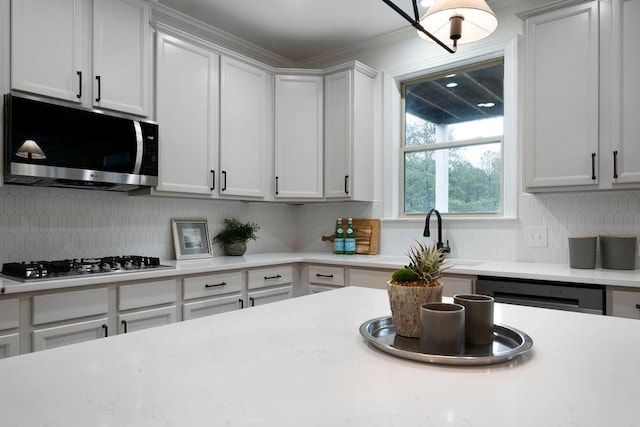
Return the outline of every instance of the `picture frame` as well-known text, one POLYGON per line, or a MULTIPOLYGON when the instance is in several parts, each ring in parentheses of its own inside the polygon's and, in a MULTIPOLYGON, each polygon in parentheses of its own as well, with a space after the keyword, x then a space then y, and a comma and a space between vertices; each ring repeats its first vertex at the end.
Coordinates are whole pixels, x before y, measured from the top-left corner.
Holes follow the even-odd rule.
POLYGON ((206 258, 211 258, 212 256, 207 220, 205 219, 172 219, 172 227, 174 247, 177 260, 206 258))

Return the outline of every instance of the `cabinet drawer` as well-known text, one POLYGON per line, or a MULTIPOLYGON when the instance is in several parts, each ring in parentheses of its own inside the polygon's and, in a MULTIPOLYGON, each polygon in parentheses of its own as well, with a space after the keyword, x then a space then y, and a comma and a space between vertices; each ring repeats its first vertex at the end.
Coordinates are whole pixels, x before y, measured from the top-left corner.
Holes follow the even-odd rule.
POLYGON ((19 326, 19 299, 15 298, 15 299, 0 300, 0 330, 16 328, 19 326))
POLYGON ((248 271, 248 289, 254 289, 268 287, 278 285, 292 284, 292 266, 284 266, 282 267, 278 267, 254 270, 248 271))
POLYGON ((108 293, 106 288, 102 289, 98 289, 36 296, 33 297, 33 324, 36 325, 51 322, 102 314, 108 313, 108 293))
POLYGON ((145 307, 175 302, 177 298, 176 289, 176 280, 171 280, 157 281, 139 284, 118 286, 118 310, 125 310, 135 308, 145 307))
POLYGON ((333 267, 319 266, 309 265, 309 283, 320 284, 329 284, 337 286, 344 286, 345 283, 344 278, 344 269, 339 267, 333 267))
POLYGON ((391 279, 392 271, 371 270, 365 269, 355 269, 351 268, 349 272, 349 286, 355 286, 379 289, 387 289, 387 282, 391 279))
POLYGON ((183 297, 185 300, 211 296, 225 294, 235 292, 240 292, 242 289, 242 272, 234 272, 232 273, 225 273, 194 277, 188 277, 183 280, 183 297))

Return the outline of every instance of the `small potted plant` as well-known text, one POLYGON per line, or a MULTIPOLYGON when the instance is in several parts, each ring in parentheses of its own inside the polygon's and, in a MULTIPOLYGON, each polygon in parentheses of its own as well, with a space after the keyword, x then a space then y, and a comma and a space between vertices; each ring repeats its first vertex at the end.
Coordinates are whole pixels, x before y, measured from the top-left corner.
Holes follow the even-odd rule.
POLYGON ((220 246, 224 248, 226 254, 233 256, 242 256, 246 251, 246 245, 248 240, 256 240, 257 238, 256 233, 260 228, 258 224, 251 222, 243 223, 234 217, 230 219, 224 219, 225 226, 222 231, 215 236, 213 240, 217 242, 220 246))
POLYGON ((419 314, 420 306, 426 303, 442 301, 442 285, 438 280, 441 276, 445 259, 443 252, 434 245, 430 246, 417 242, 409 250, 407 254, 410 261, 409 265, 393 272, 392 278, 388 283, 388 291, 393 322, 397 334, 405 337, 420 338, 420 321, 419 314))

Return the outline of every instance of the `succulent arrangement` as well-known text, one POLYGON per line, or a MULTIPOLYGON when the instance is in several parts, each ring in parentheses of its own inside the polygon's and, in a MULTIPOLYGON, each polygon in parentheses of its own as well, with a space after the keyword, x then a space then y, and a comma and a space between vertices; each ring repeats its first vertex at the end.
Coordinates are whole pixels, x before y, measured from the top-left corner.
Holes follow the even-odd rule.
POLYGON ((419 242, 409 248, 408 255, 410 263, 406 266, 393 272, 392 277, 392 283, 397 285, 408 286, 437 286, 439 283, 437 279, 441 277, 441 273, 443 269, 445 260, 442 250, 437 248, 436 245, 429 246, 419 242))

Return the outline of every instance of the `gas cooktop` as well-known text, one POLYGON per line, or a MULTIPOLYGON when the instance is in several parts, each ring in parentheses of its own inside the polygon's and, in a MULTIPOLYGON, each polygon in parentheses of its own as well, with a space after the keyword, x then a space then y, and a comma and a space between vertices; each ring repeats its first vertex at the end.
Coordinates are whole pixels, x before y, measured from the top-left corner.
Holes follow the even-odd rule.
POLYGON ((160 264, 160 258, 135 255, 128 255, 124 256, 113 256, 98 258, 91 258, 69 259, 53 261, 40 261, 4 263, 2 267, 2 276, 22 282, 69 278, 90 275, 105 275, 153 269, 171 269, 175 267, 160 264))

